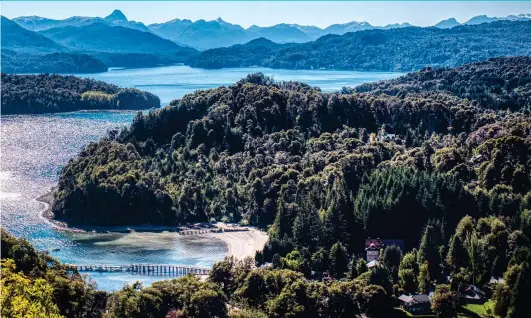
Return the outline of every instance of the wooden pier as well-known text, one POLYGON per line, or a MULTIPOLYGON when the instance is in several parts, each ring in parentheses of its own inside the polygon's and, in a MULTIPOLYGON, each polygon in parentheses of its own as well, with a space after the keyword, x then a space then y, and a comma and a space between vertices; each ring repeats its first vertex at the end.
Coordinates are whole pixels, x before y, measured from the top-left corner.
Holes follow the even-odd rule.
POLYGON ((198 275, 209 275, 211 268, 181 265, 161 264, 143 264, 121 265, 103 265, 99 264, 95 265, 77 264, 64 264, 70 268, 75 269, 80 272, 128 272, 134 274, 165 276, 184 276, 189 274, 198 275))

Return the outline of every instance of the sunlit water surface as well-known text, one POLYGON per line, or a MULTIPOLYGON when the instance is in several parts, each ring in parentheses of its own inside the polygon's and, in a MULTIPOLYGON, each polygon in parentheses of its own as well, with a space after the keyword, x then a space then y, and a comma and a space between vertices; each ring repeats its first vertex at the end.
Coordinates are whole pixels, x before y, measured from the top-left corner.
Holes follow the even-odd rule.
MULTIPOLYGON (((223 258, 227 251, 226 245, 220 240, 189 236, 179 236, 174 233, 145 233, 79 234, 58 232, 39 216, 45 207, 43 203, 37 202, 35 198, 47 192, 56 184, 60 169, 86 145, 104 136, 108 130, 129 125, 135 112, 127 111, 82 111, 71 113, 36 115, 2 116, 1 128, 0 208, 1 212, 1 224, 16 236, 26 238, 40 250, 46 250, 61 261, 76 264, 119 264, 152 263, 209 266, 223 258)), ((160 97, 163 104, 199 89, 228 85, 254 72, 262 72, 279 80, 296 80, 320 87, 325 91, 334 91, 346 86, 354 86, 364 82, 374 81, 396 77, 397 73, 325 71, 272 70, 260 68, 212 70, 191 69, 185 65, 145 69, 119 69, 89 76, 125 87, 135 87, 152 92, 160 97)), ((110 291, 119 289, 125 284, 139 280, 147 284, 165 277, 137 275, 125 273, 92 273, 91 277, 98 283, 99 288, 110 291)))
POLYGON ((396 77, 402 73, 382 72, 368 72, 321 70, 292 70, 261 68, 233 68, 214 70, 199 69, 181 65, 162 67, 138 69, 112 69, 108 72, 103 73, 79 75, 93 78, 126 87, 133 87, 151 92, 159 97, 162 103, 166 104, 175 99, 197 90, 212 88, 223 85, 228 86, 250 74, 260 72, 272 77, 278 81, 299 81, 314 86, 318 86, 324 91, 339 91, 342 87, 358 85, 362 83, 383 80, 396 77))

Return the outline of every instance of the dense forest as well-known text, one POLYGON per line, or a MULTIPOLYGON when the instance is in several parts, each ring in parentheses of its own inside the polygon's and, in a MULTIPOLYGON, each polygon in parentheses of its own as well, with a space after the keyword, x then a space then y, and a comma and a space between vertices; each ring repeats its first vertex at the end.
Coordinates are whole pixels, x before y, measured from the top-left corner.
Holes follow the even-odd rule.
MULTIPOLYGON (((370 316, 388 317, 397 296, 404 292, 427 292, 435 290, 434 311, 453 312, 459 308, 458 297, 468 283, 488 289, 497 315, 501 317, 525 317, 523 300, 530 295, 531 279, 529 241, 531 233, 531 122, 529 116, 531 57, 493 59, 452 69, 425 69, 394 80, 368 84, 334 93, 324 93, 318 88, 295 82, 277 82, 261 74, 252 74, 231 86, 199 91, 172 102, 169 106, 136 116, 130 128, 113 132, 98 142, 90 144, 62 170, 53 208, 56 218, 71 224, 111 225, 144 223, 174 225, 190 222, 219 220, 252 224, 268 230, 270 238, 263 251, 256 253, 256 264, 273 263, 273 271, 250 271, 248 275, 224 273, 220 280, 225 296, 235 303, 272 317, 285 317, 289 311, 295 317, 324 317, 371 312, 370 316), (367 236, 404 240, 404 251, 392 245, 379 256, 382 266, 368 271, 363 255, 367 236), (335 293, 342 297, 341 307, 325 307, 313 298, 315 289, 327 295, 335 293), (304 280, 324 272, 347 282, 326 286, 304 280), (488 284, 491 276, 505 278, 505 282, 493 287, 488 284), (278 286, 271 284, 290 275, 299 275, 278 286), (343 313, 330 315, 328 310, 338 310, 343 313)), ((129 297, 141 297, 142 289, 129 297)))
MULTIPOLYGON (((2 229, 1 279, 0 312, 3 317, 90 318, 158 318, 177 317, 200 318, 215 317, 219 318, 312 317, 354 317, 363 313, 368 317, 407 318, 405 313, 393 307, 393 302, 381 285, 385 278, 366 269, 357 279, 327 283, 307 280, 302 273, 290 269, 276 268, 256 269, 251 258, 240 261, 230 257, 216 264, 206 280, 201 280, 191 275, 175 279, 155 282, 148 288, 139 283, 124 286, 122 290, 110 293, 97 290, 95 284, 74 270, 63 265, 47 255, 37 252, 27 241, 15 238, 2 229)), ((301 254, 293 253, 289 264, 297 264, 301 254)))
POLYGON ((108 69, 107 65, 101 60, 87 54, 78 54, 58 52, 40 55, 38 54, 22 54, 6 49, 1 49, 2 65, 2 72, 7 73, 95 73, 106 72, 108 69))
POLYGON ((1 93, 2 105, 2 114, 9 114, 48 113, 100 109, 133 109, 140 110, 160 107, 160 99, 151 93, 131 88, 123 88, 100 81, 72 76, 51 75, 47 74, 35 75, 19 75, 1 74, 2 89, 1 93))
POLYGON ((396 71, 407 71, 418 70, 428 65, 436 67, 452 67, 493 57, 504 56, 531 55, 531 40, 528 36, 531 32, 531 21, 511 22, 507 20, 483 24, 459 26, 449 29, 409 27, 386 30, 369 30, 347 33, 343 35, 326 35, 314 41, 300 44, 276 44, 264 39, 259 40, 259 45, 253 41, 247 44, 235 45, 228 48, 219 48, 208 50, 190 58, 188 64, 194 67, 213 68, 259 66, 288 69, 321 69, 396 71))

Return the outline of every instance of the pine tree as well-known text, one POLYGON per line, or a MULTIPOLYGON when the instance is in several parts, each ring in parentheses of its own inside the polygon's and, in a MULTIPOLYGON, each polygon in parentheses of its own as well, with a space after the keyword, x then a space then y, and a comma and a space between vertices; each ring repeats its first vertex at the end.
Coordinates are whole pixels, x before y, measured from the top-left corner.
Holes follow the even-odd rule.
POLYGON ((364 258, 360 258, 357 263, 356 265, 356 269, 358 276, 368 271, 367 263, 364 258))
POLYGON ((306 206, 296 215, 293 225, 293 240, 296 247, 300 249, 303 248, 308 248, 310 252, 314 252, 320 247, 322 243, 321 238, 321 227, 320 218, 316 210, 310 206, 306 206))
POLYGON ((340 241, 348 248, 350 247, 351 239, 351 231, 354 231, 354 218, 353 209, 348 202, 344 182, 339 181, 340 177, 336 177, 334 181, 332 189, 329 193, 327 200, 329 207, 325 214, 323 222, 323 234, 328 246, 330 247, 338 241, 340 241))
POLYGON ((426 262, 419 266, 418 285, 418 289, 420 293, 422 293, 427 294, 429 290, 430 284, 430 280, 429 267, 427 262, 426 262))
POLYGON ((357 263, 358 261, 354 254, 352 256, 348 265, 347 278, 351 279, 355 279, 359 275, 357 271, 357 263))
POLYGON ((507 318, 522 318, 529 317, 530 309, 529 305, 529 301, 531 298, 531 275, 528 263, 522 263, 518 268, 518 272, 515 284, 511 289, 511 296, 508 310, 507 314, 507 318))
POLYGON ((281 196, 278 200, 277 214, 272 227, 271 236, 274 238, 280 239, 287 235, 291 234, 292 217, 289 210, 286 206, 286 204, 281 196))
POLYGON ((348 257, 347 250, 342 243, 338 241, 334 244, 330 250, 329 261, 329 266, 330 274, 336 278, 342 278, 347 270, 348 262, 348 257))
POLYGON ((473 232, 467 234, 466 238, 463 244, 469 260, 470 269, 472 280, 473 285, 477 284, 476 283, 476 279, 479 278, 479 263, 481 260, 479 253, 479 242, 476 231, 471 231, 473 232))
POLYGON ((417 277, 418 273, 418 267, 416 261, 415 251, 405 254, 400 262, 398 274, 399 278, 399 283, 402 288, 408 293, 415 293, 418 289, 417 277))
POLYGON ((440 246, 444 244, 442 238, 442 234, 438 222, 429 221, 425 228, 421 241, 417 255, 417 262, 419 267, 425 263, 429 264, 428 265, 430 278, 437 280, 435 281, 440 281, 442 277, 441 266, 442 260, 440 252, 440 246))

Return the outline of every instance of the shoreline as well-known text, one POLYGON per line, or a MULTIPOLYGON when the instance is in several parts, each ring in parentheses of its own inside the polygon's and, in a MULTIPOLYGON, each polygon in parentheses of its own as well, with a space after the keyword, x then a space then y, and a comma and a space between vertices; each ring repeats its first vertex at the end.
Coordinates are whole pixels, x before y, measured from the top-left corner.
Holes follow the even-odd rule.
POLYGON ((238 259, 243 259, 247 257, 254 258, 256 250, 262 250, 269 238, 266 232, 257 229, 253 227, 236 225, 219 222, 215 224, 208 224, 208 226, 199 224, 190 224, 186 226, 159 226, 155 225, 119 226, 95 226, 71 227, 64 222, 53 219, 53 214, 51 210, 55 188, 54 188, 42 195, 38 196, 35 200, 45 204, 45 208, 40 211, 39 216, 48 224, 58 231, 70 233, 121 233, 142 232, 153 233, 172 232, 180 236, 198 236, 219 239, 227 246, 227 252, 225 256, 233 256, 238 259))

